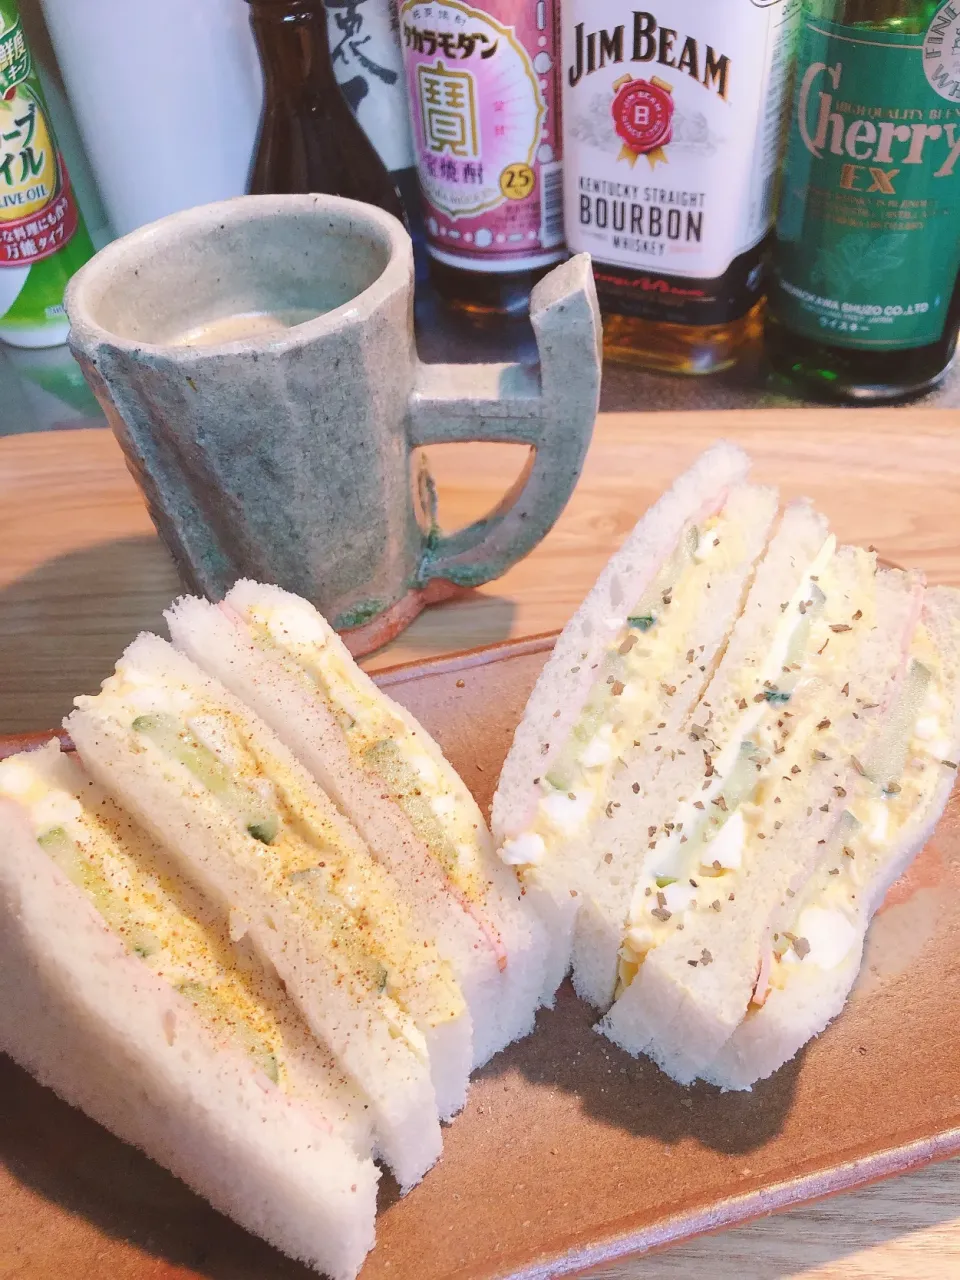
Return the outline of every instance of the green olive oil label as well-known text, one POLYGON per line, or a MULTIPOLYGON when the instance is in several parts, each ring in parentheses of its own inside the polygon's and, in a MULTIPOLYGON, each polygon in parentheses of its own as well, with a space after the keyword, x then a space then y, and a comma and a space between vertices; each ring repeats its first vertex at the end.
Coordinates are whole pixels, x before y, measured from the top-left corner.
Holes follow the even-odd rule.
POLYGON ((884 32, 833 23, 804 13, 777 237, 772 303, 777 314, 792 331, 828 344, 854 348, 906 349, 930 344, 941 338, 960 261, 960 0, 950 0, 937 11, 925 35, 884 32))
POLYGON ((9 0, 0 0, 0 328, 10 341, 19 332, 41 334, 46 327, 64 324, 63 292, 70 277, 94 251, 74 197, 67 170, 50 126, 46 102, 15 5, 9 0))

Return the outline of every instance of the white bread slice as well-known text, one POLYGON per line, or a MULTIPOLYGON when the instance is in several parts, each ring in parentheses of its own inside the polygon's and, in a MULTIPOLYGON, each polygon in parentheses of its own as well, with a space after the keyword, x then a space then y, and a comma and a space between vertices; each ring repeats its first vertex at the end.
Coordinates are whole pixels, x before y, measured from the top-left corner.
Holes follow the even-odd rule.
MULTIPOLYGON (((741 869, 700 884, 716 896, 714 909, 683 912, 684 932, 675 931, 648 953, 636 976, 611 1009, 600 1029, 631 1052, 645 1052, 676 1080, 687 1084, 710 1064, 745 1015, 780 904, 805 884, 843 811, 842 798, 854 787, 857 774, 852 760, 863 754, 876 733, 895 689, 904 643, 917 625, 918 584, 911 576, 888 570, 875 574, 872 560, 861 552, 841 550, 832 564, 832 581, 818 631, 812 632, 796 688, 786 707, 759 703, 766 723, 783 723, 783 755, 770 755, 758 776, 764 839, 748 836, 741 869), (831 638, 833 660, 818 651, 820 633, 831 638)), ((778 737, 760 724, 755 731, 766 746, 778 737)), ((724 774, 722 749, 728 744, 717 742, 717 774, 724 774)), ((720 709, 729 696, 716 690, 715 705, 720 709)))
POLYGON ((484 820, 472 796, 421 727, 382 693, 354 662, 340 639, 310 604, 277 588, 244 581, 236 584, 222 607, 189 596, 176 602, 166 614, 174 644, 261 716, 356 826, 374 854, 391 872, 400 890, 454 968, 470 1010, 473 1027, 473 1067, 479 1067, 505 1045, 530 1029, 537 987, 536 974, 528 974, 536 953, 528 912, 520 911, 518 878, 495 859, 484 820), (292 654, 260 637, 256 643, 250 624, 250 610, 283 610, 309 637, 309 648, 334 650, 360 698, 387 709, 390 718, 413 730, 424 754, 438 769, 444 791, 476 834, 480 862, 477 897, 467 898, 448 877, 376 774, 361 767, 351 751, 336 713, 317 683, 292 654))
POLYGON ((713 720, 731 714, 730 703, 739 701, 741 672, 759 671, 765 654, 771 647, 783 617, 779 604, 793 595, 828 536, 827 521, 803 501, 788 506, 756 572, 742 611, 700 704, 690 709, 682 725, 647 740, 646 755, 664 762, 656 771, 641 757, 619 776, 610 796, 612 815, 595 834, 596 864, 592 882, 585 887, 573 948, 574 984, 580 996, 604 1012, 612 1003, 618 975, 619 956, 633 894, 650 840, 686 788, 702 782, 702 743, 713 739, 691 739, 691 725, 697 734, 713 720))
MULTIPOLYGON (((955 783, 960 752, 960 592, 953 588, 933 587, 925 592, 922 621, 941 659, 942 696, 947 722, 943 741, 937 743, 936 757, 924 766, 936 770, 935 785, 888 847, 878 846, 871 861, 859 855, 857 900, 852 922, 858 937, 844 958, 833 967, 820 967, 804 961, 792 965, 785 985, 771 987, 761 1008, 753 1005, 740 1025, 702 1076, 726 1090, 748 1090, 755 1081, 767 1077, 795 1055, 807 1041, 821 1032, 841 1011, 859 972, 867 926, 889 889, 931 838, 955 783)), ((835 847, 824 861, 837 862, 835 847)))
POLYGON ((503 767, 492 805, 491 823, 496 844, 523 833, 539 796, 537 782, 569 734, 591 689, 590 670, 619 634, 628 611, 643 594, 666 558, 671 554, 689 520, 734 485, 744 480, 751 464, 746 454, 735 446, 722 441, 701 454, 645 514, 603 570, 579 609, 565 626, 533 690, 503 767), (570 681, 571 668, 579 665, 578 680, 570 681))
MULTIPOLYGON (((313 912, 306 918, 284 893, 283 876, 268 884, 275 871, 264 850, 182 764, 129 726, 137 713, 125 690, 138 689, 200 699, 203 706, 220 710, 255 749, 265 776, 282 785, 300 824, 349 852, 365 884, 379 886, 377 913, 393 891, 388 877, 369 856, 358 835, 286 749, 249 710, 160 638, 144 635, 130 646, 98 697, 78 699, 78 709, 67 719, 68 728, 88 770, 159 842, 184 862, 205 892, 231 914, 233 936, 248 933, 259 954, 276 970, 314 1033, 324 1042, 371 1104, 378 1146, 404 1190, 415 1184, 441 1153, 438 1105, 454 1110, 462 1098, 471 1063, 468 1013, 415 1035, 416 1002, 429 1001, 431 988, 423 984, 437 969, 430 939, 423 938, 423 971, 403 971, 404 999, 413 1003, 407 1015, 386 991, 374 989, 343 955, 342 943, 352 945, 351 927, 330 923, 313 912), (435 1095, 437 1085, 446 1102, 435 1095)), ((416 937, 420 931, 396 902, 392 918, 404 924, 405 936, 416 937)))
POLYGON ((542 922, 524 898, 516 874, 497 858, 486 820, 469 789, 446 758, 439 745, 407 708, 384 693, 353 659, 343 641, 322 615, 305 601, 275 588, 238 580, 223 603, 245 617, 267 596, 282 604, 293 600, 301 608, 306 608, 323 637, 325 647, 336 655, 357 696, 371 699, 404 726, 410 739, 417 742, 450 796, 475 833, 474 851, 487 886, 481 912, 468 902, 468 912, 476 920, 488 941, 492 932, 500 959, 501 979, 495 1031, 474 1055, 478 1064, 504 1046, 532 1032, 542 976, 544 933, 542 922))
POLYGON ((22 809, 7 800, 0 802, 0 1049, 67 1101, 162 1164, 222 1212, 284 1252, 337 1280, 353 1280, 373 1243, 378 1173, 370 1158, 360 1159, 314 1109, 285 1096, 241 1053, 215 1046, 187 999, 154 974, 111 933, 92 903, 40 849, 22 809))
MULTIPOLYGON (((659 731, 665 741, 676 732, 706 683, 740 610, 755 563, 763 551, 778 508, 775 492, 740 483, 749 463, 737 448, 721 444, 706 452, 643 517, 565 629, 535 687, 505 763, 493 805, 493 829, 505 860, 520 861, 548 779, 596 686, 604 681, 603 662, 628 636, 627 620, 691 526, 719 513, 728 531, 720 565, 707 558, 701 571, 707 579, 702 591, 670 605, 686 619, 688 636, 667 665, 653 675, 636 677, 643 682, 643 748, 648 730, 659 731), (687 661, 693 639, 703 650, 687 661)), ((550 1004, 569 966, 575 921, 606 850, 604 827, 614 809, 595 803, 599 794, 609 799, 617 785, 615 776, 603 784, 593 779, 595 815, 564 837, 556 835, 535 865, 524 867, 523 877, 528 896, 547 921, 549 938, 542 1002, 550 1004)), ((626 742, 615 768, 637 763, 647 784, 661 762, 652 752, 637 751, 626 742)), ((575 806, 583 800, 576 785, 569 794, 575 806)))

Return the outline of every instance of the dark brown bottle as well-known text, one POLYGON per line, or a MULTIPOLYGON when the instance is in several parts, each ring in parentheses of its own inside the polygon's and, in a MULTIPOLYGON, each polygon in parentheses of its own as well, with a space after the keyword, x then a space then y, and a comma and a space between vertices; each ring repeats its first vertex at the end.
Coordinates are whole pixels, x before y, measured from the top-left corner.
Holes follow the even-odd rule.
POLYGON ((264 104, 248 189, 252 193, 322 193, 351 198, 379 206, 402 221, 406 221, 400 196, 379 156, 351 112, 336 81, 332 65, 325 12, 321 0, 250 0, 251 23, 264 73, 264 104))

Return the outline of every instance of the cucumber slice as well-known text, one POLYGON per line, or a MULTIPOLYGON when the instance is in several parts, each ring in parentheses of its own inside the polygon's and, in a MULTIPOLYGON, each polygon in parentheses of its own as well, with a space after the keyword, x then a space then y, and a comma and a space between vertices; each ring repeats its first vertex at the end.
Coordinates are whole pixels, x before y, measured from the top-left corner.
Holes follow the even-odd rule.
POLYGON ((63 826, 56 826, 38 836, 37 841, 40 846, 72 882, 83 888, 87 887, 88 869, 82 857, 80 848, 63 826))
POLYGON ((261 807, 254 792, 237 783, 221 760, 187 728, 170 715, 162 713, 137 716, 131 726, 134 731, 147 737, 166 754, 184 765, 197 780, 211 793, 226 800, 230 808, 241 818, 248 834, 263 844, 271 845, 280 831, 280 819, 277 813, 261 807))
POLYGON ((166 753, 180 762, 212 793, 221 794, 234 784, 229 772, 216 755, 170 714, 157 713, 138 716, 133 721, 131 727, 135 732, 144 734, 166 753))
POLYGON ((908 670, 887 720, 886 726, 880 741, 864 762, 866 774, 885 789, 890 783, 898 783, 904 769, 910 740, 932 677, 930 669, 914 659, 908 670))
POLYGON ((364 749, 362 756, 364 765, 379 777, 408 818, 416 833, 450 878, 458 881, 463 878, 460 853, 432 808, 428 797, 422 794, 422 781, 418 772, 403 756, 397 743, 392 739, 384 739, 364 749))
POLYGON ((558 761, 557 765, 544 775, 545 780, 556 790, 566 792, 571 791, 573 784, 573 772, 569 761, 558 761))
POLYGON ((248 823, 247 828, 248 834, 258 841, 269 846, 275 839, 279 830, 279 818, 275 815, 271 815, 265 818, 248 823))
POLYGON ((251 1059, 256 1067, 263 1071, 274 1084, 279 1082, 279 1060, 269 1042, 255 1031, 230 1003, 219 995, 217 991, 197 981, 186 981, 177 985, 177 990, 191 1002, 205 1025, 219 1038, 226 1033, 251 1059))

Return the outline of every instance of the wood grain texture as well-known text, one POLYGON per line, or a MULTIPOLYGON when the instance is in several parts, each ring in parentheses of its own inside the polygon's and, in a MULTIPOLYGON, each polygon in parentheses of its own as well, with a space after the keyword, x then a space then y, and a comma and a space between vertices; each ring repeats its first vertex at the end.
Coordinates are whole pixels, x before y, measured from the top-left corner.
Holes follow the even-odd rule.
MULTIPOLYGON (((742 413, 602 414, 580 484, 563 517, 540 548, 502 579, 423 615, 403 637, 367 662, 371 668, 561 626, 640 513, 699 450, 721 435, 743 444, 755 456, 757 478, 778 484, 786 497, 806 494, 818 501, 842 539, 873 545, 891 560, 925 569, 931 581, 960 583, 960 415, 952 410, 770 410, 742 413)), ((76 693, 95 689, 124 645, 141 629, 161 626, 161 610, 179 589, 172 564, 158 541, 112 437, 104 430, 9 437, 0 441, 0 733, 55 725, 76 693)), ((895 1181, 766 1220, 599 1273, 608 1280, 693 1276, 828 1280, 954 1280, 960 1272, 960 1162, 951 1162, 895 1181)), ((522 452, 499 446, 469 445, 431 450, 444 528, 454 528, 491 509, 523 463, 522 452)))

